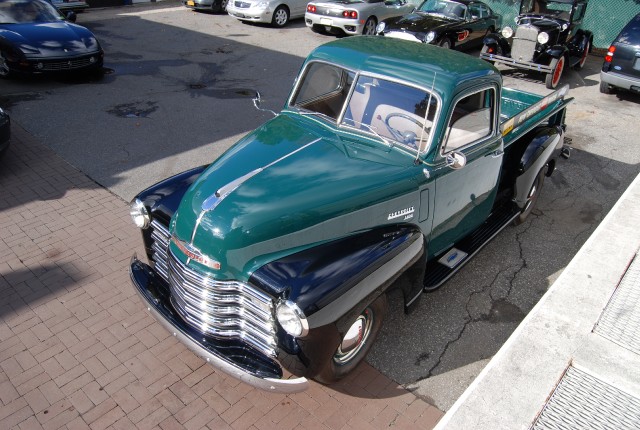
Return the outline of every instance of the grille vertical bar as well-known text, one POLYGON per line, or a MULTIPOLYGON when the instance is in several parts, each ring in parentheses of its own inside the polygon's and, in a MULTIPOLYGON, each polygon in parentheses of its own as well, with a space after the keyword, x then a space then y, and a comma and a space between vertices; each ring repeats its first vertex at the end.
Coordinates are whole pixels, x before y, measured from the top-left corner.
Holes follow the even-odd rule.
POLYGON ((511 53, 511 57, 519 61, 532 61, 536 46, 538 33, 539 31, 537 27, 528 25, 523 25, 517 27, 512 46, 511 53))

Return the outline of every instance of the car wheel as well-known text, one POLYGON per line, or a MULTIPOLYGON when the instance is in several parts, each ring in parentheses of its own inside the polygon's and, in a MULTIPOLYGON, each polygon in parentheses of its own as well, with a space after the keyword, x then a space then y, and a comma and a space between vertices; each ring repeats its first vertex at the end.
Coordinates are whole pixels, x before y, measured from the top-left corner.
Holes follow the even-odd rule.
POLYGON ((555 89, 559 83, 564 67, 565 62, 565 58, 566 57, 562 56, 556 59, 552 59, 550 64, 551 72, 546 74, 545 81, 546 87, 550 89, 555 89))
POLYGON ((11 71, 5 56, 4 52, 0 52, 0 78, 9 78, 11 75, 11 71))
POLYGON ((385 294, 383 294, 365 308, 346 330, 340 343, 337 347, 332 357, 320 374, 314 378, 323 383, 327 384, 335 382, 341 379, 354 369, 365 358, 380 330, 387 310, 387 299, 385 294))
POLYGON ((289 12, 286 7, 281 5, 282 6, 277 7, 273 14, 272 25, 279 28, 284 27, 288 23, 289 19, 289 12))
POLYGON ((600 83, 600 92, 604 94, 610 94, 613 92, 613 88, 607 83, 602 81, 600 83))
POLYGON ((518 225, 523 224, 535 207, 543 185, 546 171, 546 165, 540 171, 535 179, 527 197, 527 201, 524 207, 519 215, 514 219, 513 224, 518 225))
POLYGON ((453 44, 450 39, 445 37, 440 41, 439 46, 442 47, 446 49, 453 49, 453 44))
POLYGON ((377 24, 377 20, 373 17, 369 17, 365 23, 363 30, 363 35, 375 35, 376 28, 377 24))
POLYGON ((584 67, 589 51, 590 47, 590 43, 588 40, 583 51, 580 61, 574 66, 575 71, 576 70, 580 70, 584 67))

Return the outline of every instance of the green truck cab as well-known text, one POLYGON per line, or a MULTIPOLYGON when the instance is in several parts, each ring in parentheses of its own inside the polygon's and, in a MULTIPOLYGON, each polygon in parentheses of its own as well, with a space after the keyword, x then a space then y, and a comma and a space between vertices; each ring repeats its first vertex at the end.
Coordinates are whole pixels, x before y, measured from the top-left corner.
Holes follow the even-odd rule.
POLYGON ((333 41, 314 50, 305 61, 282 111, 236 144, 217 160, 160 182, 139 194, 132 202, 131 215, 142 231, 148 261, 132 257, 130 277, 149 311, 180 340, 215 367, 259 388, 280 392, 305 390, 310 378, 329 384, 345 376, 366 356, 385 318, 387 292, 400 288, 408 312, 424 292, 438 288, 507 224, 523 222, 536 202, 545 176, 551 176, 558 158, 569 155, 564 146, 566 86, 546 97, 504 88, 500 73, 489 63, 454 51, 395 39, 361 36, 333 41), (409 282, 394 282, 403 274, 409 282))

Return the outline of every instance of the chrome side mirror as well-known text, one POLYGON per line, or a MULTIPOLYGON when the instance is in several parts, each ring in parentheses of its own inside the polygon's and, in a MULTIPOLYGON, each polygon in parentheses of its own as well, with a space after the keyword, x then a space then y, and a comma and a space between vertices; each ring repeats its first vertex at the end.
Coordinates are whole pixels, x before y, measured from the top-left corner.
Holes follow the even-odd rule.
POLYGON ((258 90, 257 92, 256 90, 256 94, 252 100, 255 108, 260 111, 269 112, 273 114, 275 117, 278 114, 271 110, 267 109, 261 107, 261 95, 258 90))
POLYGON ((467 161, 466 157, 463 153, 454 151, 446 155, 446 164, 450 167, 455 170, 461 169, 466 166, 467 161))

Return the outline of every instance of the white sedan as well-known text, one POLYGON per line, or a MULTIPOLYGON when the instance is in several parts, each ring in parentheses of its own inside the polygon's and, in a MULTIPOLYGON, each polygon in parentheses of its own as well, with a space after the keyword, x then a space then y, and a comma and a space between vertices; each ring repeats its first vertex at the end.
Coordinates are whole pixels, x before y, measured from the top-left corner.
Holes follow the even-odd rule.
POLYGON ((405 0, 331 0, 329 1, 313 1, 308 4, 305 15, 305 24, 314 31, 337 34, 358 35, 358 34, 371 35, 375 34, 377 23, 385 19, 410 13, 415 9, 415 5, 405 0))

